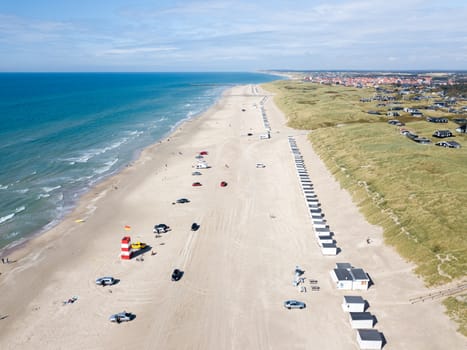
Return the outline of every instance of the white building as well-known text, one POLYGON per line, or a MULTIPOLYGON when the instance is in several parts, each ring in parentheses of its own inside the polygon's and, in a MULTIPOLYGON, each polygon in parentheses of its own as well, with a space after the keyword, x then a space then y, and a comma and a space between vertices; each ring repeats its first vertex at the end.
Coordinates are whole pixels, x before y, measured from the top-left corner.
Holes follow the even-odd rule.
POLYGON ((333 281, 338 289, 347 290, 368 290, 370 281, 368 276, 364 270, 360 268, 353 268, 350 264, 346 263, 337 263, 337 268, 332 270, 331 270, 330 274, 333 281))
POLYGON ((355 329, 369 329, 373 328, 374 320, 373 314, 372 316, 370 312, 349 312, 349 320, 352 328, 355 329))
POLYGON ((331 232, 329 228, 327 227, 322 228, 318 227, 314 227, 315 234, 316 238, 318 238, 323 236, 327 236, 331 235, 331 232))
POLYGON ((335 243, 332 236, 330 235, 328 236, 320 236, 318 239, 318 243, 322 248, 323 244, 330 244, 335 243))
POLYGON ((343 300, 342 307, 345 312, 364 312, 365 308, 365 300, 360 296, 344 296, 343 300))
POLYGON ((382 336, 377 330, 373 329, 358 329, 357 332, 357 342, 361 350, 367 349, 372 350, 380 350, 382 347, 382 336))
POLYGON ((321 249, 323 255, 337 255, 337 247, 335 243, 323 243, 321 249))

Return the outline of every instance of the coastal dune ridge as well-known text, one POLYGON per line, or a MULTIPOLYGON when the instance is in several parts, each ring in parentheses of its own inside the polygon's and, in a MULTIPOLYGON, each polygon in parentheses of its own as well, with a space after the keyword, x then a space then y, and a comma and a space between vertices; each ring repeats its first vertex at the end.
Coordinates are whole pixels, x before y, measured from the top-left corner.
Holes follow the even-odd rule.
POLYGON ((256 84, 231 87, 214 106, 200 116, 185 121, 160 142, 144 149, 139 157, 117 174, 97 184, 81 198, 76 207, 60 224, 34 239, 10 255, 12 263, 3 265, 0 280, 0 349, 104 349, 118 347, 176 349, 357 349, 356 334, 341 307, 343 295, 362 295, 377 318, 376 328, 383 333, 386 340, 384 349, 459 349, 467 347, 466 340, 455 331, 455 326, 444 313, 439 301, 411 304, 409 299, 427 292, 422 281, 412 273, 413 267, 398 256, 393 249, 384 245, 381 228, 366 221, 350 197, 328 171, 307 140, 307 132, 287 128, 285 116, 275 105, 271 94, 256 84), (293 136, 301 153, 326 219, 337 239, 341 252, 336 256, 323 256, 316 242, 289 144, 289 136, 293 136), (374 283, 369 290, 359 293, 336 290, 329 273, 339 261, 366 269, 374 283), (121 238, 127 236, 150 245, 148 250, 130 260, 120 259, 121 238), (307 281, 317 281, 320 290, 302 292, 293 286, 294 270, 299 264, 307 281), (119 324, 109 322, 109 316, 124 310, 135 314, 135 320, 119 324), (289 299, 297 299, 307 303, 304 310, 287 310, 282 304, 289 299), (203 175, 193 176, 200 151, 208 152, 203 158, 211 168, 199 170, 203 175), (118 279, 118 284, 103 287, 95 285, 95 278, 110 275, 118 279), (155 235, 151 229, 160 222, 171 226, 170 232, 155 235), (171 274, 176 267, 184 272, 179 281, 171 281, 171 274), (260 139, 266 130, 262 111, 266 116, 272 138, 260 139), (189 198, 189 203, 173 203, 179 198, 189 198), (195 232, 190 228, 193 222, 200 226, 195 232), (192 186, 193 182, 200 182, 202 186, 192 186))

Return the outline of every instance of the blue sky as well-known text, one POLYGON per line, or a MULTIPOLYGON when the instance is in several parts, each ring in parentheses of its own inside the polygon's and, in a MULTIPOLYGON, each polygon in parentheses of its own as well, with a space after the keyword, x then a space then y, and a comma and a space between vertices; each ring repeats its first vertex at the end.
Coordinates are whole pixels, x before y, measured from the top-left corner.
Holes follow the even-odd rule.
POLYGON ((467 70, 467 0, 331 0, 327 1, 227 0, 205 1, 125 0, 0 0, 0 71, 249 71, 267 69, 294 69, 298 70, 333 69, 416 69, 467 70))

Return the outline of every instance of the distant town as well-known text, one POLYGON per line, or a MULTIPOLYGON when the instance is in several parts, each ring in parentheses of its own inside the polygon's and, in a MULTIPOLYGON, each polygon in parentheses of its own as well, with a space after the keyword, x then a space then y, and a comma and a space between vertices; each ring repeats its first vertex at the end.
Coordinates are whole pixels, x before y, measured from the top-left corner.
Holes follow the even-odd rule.
POLYGON ((376 87, 382 85, 413 86, 442 86, 459 84, 463 84, 467 83, 467 72, 441 73, 429 73, 425 72, 421 73, 401 73, 393 72, 389 73, 373 72, 304 72, 305 76, 302 80, 323 84, 336 84, 346 86, 351 86, 359 88, 368 87, 376 87))

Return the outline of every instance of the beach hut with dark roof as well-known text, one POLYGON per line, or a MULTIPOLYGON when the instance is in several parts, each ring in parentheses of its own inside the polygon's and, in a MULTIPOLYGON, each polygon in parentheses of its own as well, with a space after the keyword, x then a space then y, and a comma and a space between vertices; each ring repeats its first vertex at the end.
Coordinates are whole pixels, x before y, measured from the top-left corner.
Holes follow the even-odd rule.
POLYGON ((369 288, 369 284, 370 280, 367 274, 363 269, 359 268, 354 268, 348 263, 337 263, 335 269, 331 270, 330 274, 333 281, 336 285, 337 289, 348 290, 366 290, 369 288))
POLYGON ((330 235, 328 236, 322 236, 318 237, 318 243, 322 248, 323 244, 330 244, 335 243, 332 236, 330 235))
POLYGON ((369 329, 373 328, 374 320, 373 314, 372 316, 370 312, 349 312, 349 320, 352 328, 355 329, 369 329))
POLYGON ((333 281, 336 285, 337 289, 348 290, 352 290, 352 282, 353 284, 352 276, 348 270, 344 269, 337 268, 332 270, 331 271, 331 277, 333 281))
POLYGON ((364 312, 366 303, 364 299, 360 296, 344 296, 343 298, 342 309, 346 312, 364 312))
POLYGON ((324 228, 317 227, 319 228, 314 228, 315 234, 317 239, 318 238, 322 236, 327 236, 331 235, 331 232, 329 228, 327 227, 322 227, 324 228))
POLYGON ((367 274, 363 269, 359 268, 353 268, 349 270, 353 278, 353 290, 367 290, 369 286, 369 278, 367 274))
POLYGON ((321 247, 321 251, 323 255, 330 255, 334 256, 337 255, 337 247, 335 243, 333 242, 331 243, 322 243, 321 247))
POLYGON ((381 350, 383 342, 382 334, 377 331, 378 330, 372 329, 357 329, 357 342, 361 350, 381 350))

